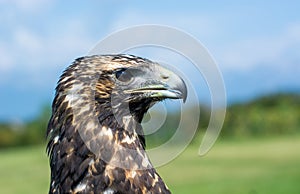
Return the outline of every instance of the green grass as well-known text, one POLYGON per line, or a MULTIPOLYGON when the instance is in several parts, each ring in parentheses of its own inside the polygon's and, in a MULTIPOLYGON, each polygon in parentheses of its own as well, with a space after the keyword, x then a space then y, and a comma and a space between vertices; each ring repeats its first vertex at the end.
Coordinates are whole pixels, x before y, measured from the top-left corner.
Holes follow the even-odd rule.
MULTIPOLYGON (((278 194, 300 194, 300 136, 294 137, 289 137, 266 139, 234 141, 225 141, 217 143, 209 153, 203 157, 197 156, 198 148, 195 144, 191 146, 181 155, 170 163, 157 169, 173 193, 180 193, 197 194, 201 193, 210 194, 278 194)), ((49 174, 48 161, 43 147, 26 147, 28 148, 4 150, 0 151, 0 194, 39 194, 48 192, 49 178, 49 174)))
POLYGON ((39 193, 39 194, 48 192, 49 178, 48 160, 45 153, 45 149, 42 147, 28 147, 24 148, 19 148, 4 150, 0 150, 0 194, 29 194, 39 193))

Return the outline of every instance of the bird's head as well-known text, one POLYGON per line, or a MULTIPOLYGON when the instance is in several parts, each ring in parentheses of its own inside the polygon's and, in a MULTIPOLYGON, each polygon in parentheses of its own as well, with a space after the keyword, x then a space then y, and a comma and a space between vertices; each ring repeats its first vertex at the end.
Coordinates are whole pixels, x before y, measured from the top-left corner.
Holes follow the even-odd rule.
POLYGON ((139 123, 142 120, 144 113, 156 102, 166 99, 181 99, 186 100, 187 93, 187 89, 185 84, 181 77, 157 63, 143 58, 129 55, 121 55, 111 56, 103 57, 104 62, 102 66, 98 81, 96 85, 96 100, 101 103, 104 99, 111 102, 110 104, 113 109, 118 111, 122 110, 134 116, 139 123))

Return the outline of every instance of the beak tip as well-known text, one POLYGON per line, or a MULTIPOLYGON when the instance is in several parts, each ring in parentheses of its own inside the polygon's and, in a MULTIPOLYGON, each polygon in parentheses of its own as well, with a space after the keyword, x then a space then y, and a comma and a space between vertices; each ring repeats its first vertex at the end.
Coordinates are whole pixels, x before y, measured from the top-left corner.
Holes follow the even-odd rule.
POLYGON ((184 97, 183 95, 183 103, 185 103, 187 98, 186 94, 184 97))
POLYGON ((182 100, 183 98, 183 103, 185 103, 187 99, 187 93, 186 91, 183 95, 182 100))
POLYGON ((183 79, 181 77, 181 82, 182 80, 181 84, 182 82, 180 89, 180 90, 182 94, 183 103, 185 103, 187 99, 187 93, 188 95, 187 88, 187 87, 183 79))

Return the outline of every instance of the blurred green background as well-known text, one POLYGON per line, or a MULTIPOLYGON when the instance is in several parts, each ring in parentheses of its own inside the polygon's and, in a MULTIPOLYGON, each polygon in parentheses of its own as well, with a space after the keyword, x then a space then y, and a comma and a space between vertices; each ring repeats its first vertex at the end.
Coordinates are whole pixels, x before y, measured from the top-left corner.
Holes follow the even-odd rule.
MULTIPOLYGON (((300 98, 299 94, 278 94, 262 97, 244 104, 234 104, 228 107, 227 114, 221 134, 216 144, 208 154, 202 157, 197 156, 203 130, 208 122, 209 112, 203 113, 201 118, 198 132, 190 145, 179 157, 162 167, 157 169, 174 193, 250 193, 269 193, 278 194, 283 193, 296 194, 300 192, 299 180, 300 174, 300 98)), ((0 151, 0 193, 10 194, 25 193, 46 193, 49 185, 49 170, 48 161, 45 150, 45 129, 51 112, 46 106, 41 113, 39 117, 21 126, 13 126, 8 123, 2 123, 0 130, 0 140, 1 144, 0 151)), ((147 137, 147 142, 150 146, 170 135, 165 133, 157 133, 147 137)), ((173 131, 168 129, 169 125, 160 131, 173 131)))

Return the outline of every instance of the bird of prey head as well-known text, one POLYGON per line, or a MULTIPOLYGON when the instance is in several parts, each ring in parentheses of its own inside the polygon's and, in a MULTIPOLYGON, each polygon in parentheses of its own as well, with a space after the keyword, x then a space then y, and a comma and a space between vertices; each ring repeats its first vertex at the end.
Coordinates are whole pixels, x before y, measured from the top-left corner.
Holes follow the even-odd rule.
POLYGON ((171 193, 152 165, 145 151, 145 140, 141 124, 144 115, 151 106, 157 102, 166 99, 186 99, 187 91, 185 83, 179 76, 156 63, 146 59, 130 55, 97 55, 79 58, 65 70, 58 83, 52 107, 52 115, 48 125, 47 134, 49 140, 47 147, 50 158, 51 180, 49 193, 131 193, 171 193))

